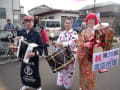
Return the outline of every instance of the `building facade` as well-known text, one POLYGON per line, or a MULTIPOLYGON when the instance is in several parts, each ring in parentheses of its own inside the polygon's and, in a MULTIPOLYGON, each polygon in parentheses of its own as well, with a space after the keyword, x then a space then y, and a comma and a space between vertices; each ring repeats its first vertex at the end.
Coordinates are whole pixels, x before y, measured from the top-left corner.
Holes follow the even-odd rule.
POLYGON ((98 14, 98 12, 100 16, 99 19, 100 22, 108 22, 112 28, 114 28, 115 31, 117 36, 119 36, 120 34, 120 29, 119 31, 120 27, 120 4, 119 4, 112 2, 107 2, 103 3, 97 4, 96 3, 95 8, 94 8, 94 5, 89 5, 85 7, 80 10, 80 14, 79 18, 84 21, 85 21, 85 17, 89 14, 88 13, 94 12, 94 9, 95 9, 95 13, 98 14))
POLYGON ((64 24, 63 26, 65 17, 69 17, 78 18, 79 16, 79 11, 66 10, 56 9, 51 8, 45 5, 40 5, 42 6, 39 6, 30 10, 29 9, 29 14, 33 16, 37 16, 39 20, 46 19, 55 19, 61 21, 61 28, 64 29, 64 24))
POLYGON ((20 12, 21 14, 20 5, 20 0, 0 0, 0 29, 3 30, 4 26, 7 22, 5 21, 8 19, 10 19, 13 24, 19 24, 20 22, 20 12))

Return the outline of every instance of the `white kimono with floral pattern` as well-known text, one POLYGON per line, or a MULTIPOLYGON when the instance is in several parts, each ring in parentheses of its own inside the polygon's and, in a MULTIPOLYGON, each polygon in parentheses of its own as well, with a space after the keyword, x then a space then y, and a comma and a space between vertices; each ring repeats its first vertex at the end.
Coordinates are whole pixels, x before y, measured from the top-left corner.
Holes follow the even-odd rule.
MULTIPOLYGON (((65 68, 63 69, 59 72, 58 71, 57 85, 59 86, 63 86, 67 89, 71 87, 72 86, 73 74, 75 66, 75 62, 72 63, 65 68)), ((72 51, 76 52, 77 51, 76 46, 76 42, 78 38, 78 35, 76 31, 73 31, 73 29, 68 30, 70 31, 65 31, 61 33, 57 41, 57 43, 62 42, 63 43, 63 47, 70 45, 68 46, 70 46, 72 51)), ((59 47, 56 48, 59 49, 59 47)))

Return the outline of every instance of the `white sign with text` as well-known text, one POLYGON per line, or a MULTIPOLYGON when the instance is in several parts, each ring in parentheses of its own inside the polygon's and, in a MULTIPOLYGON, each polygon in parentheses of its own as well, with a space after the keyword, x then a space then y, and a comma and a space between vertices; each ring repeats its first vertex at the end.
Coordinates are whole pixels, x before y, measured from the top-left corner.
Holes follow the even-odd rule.
POLYGON ((119 48, 115 49, 113 49, 111 50, 98 53, 94 53, 93 56, 93 60, 92 71, 98 71, 98 70, 112 67, 118 65, 119 55, 119 48))

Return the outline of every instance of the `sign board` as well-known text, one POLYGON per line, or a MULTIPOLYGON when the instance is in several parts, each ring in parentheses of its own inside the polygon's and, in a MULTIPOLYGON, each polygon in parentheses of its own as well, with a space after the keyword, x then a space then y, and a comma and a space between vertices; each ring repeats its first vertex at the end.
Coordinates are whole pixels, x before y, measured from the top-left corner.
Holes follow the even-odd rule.
POLYGON ((19 16, 18 15, 14 15, 14 20, 18 20, 19 18, 19 16))
POLYGON ((92 71, 96 71, 102 69, 108 68, 118 65, 119 55, 119 48, 115 49, 113 49, 111 50, 98 53, 94 53, 93 56, 93 60, 92 71))

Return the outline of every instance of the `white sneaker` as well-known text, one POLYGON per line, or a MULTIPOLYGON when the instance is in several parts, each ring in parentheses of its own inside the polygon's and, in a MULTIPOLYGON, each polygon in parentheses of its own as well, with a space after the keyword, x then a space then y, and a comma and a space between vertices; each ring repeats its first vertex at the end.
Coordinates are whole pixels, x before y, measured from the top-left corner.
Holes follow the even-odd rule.
POLYGON ((21 89, 20 87, 20 90, 25 90, 31 87, 27 86, 24 85, 21 89))
POLYGON ((37 90, 42 90, 41 86, 40 88, 37 88, 37 90))
POLYGON ((39 57, 41 58, 43 56, 40 55, 39 57))

